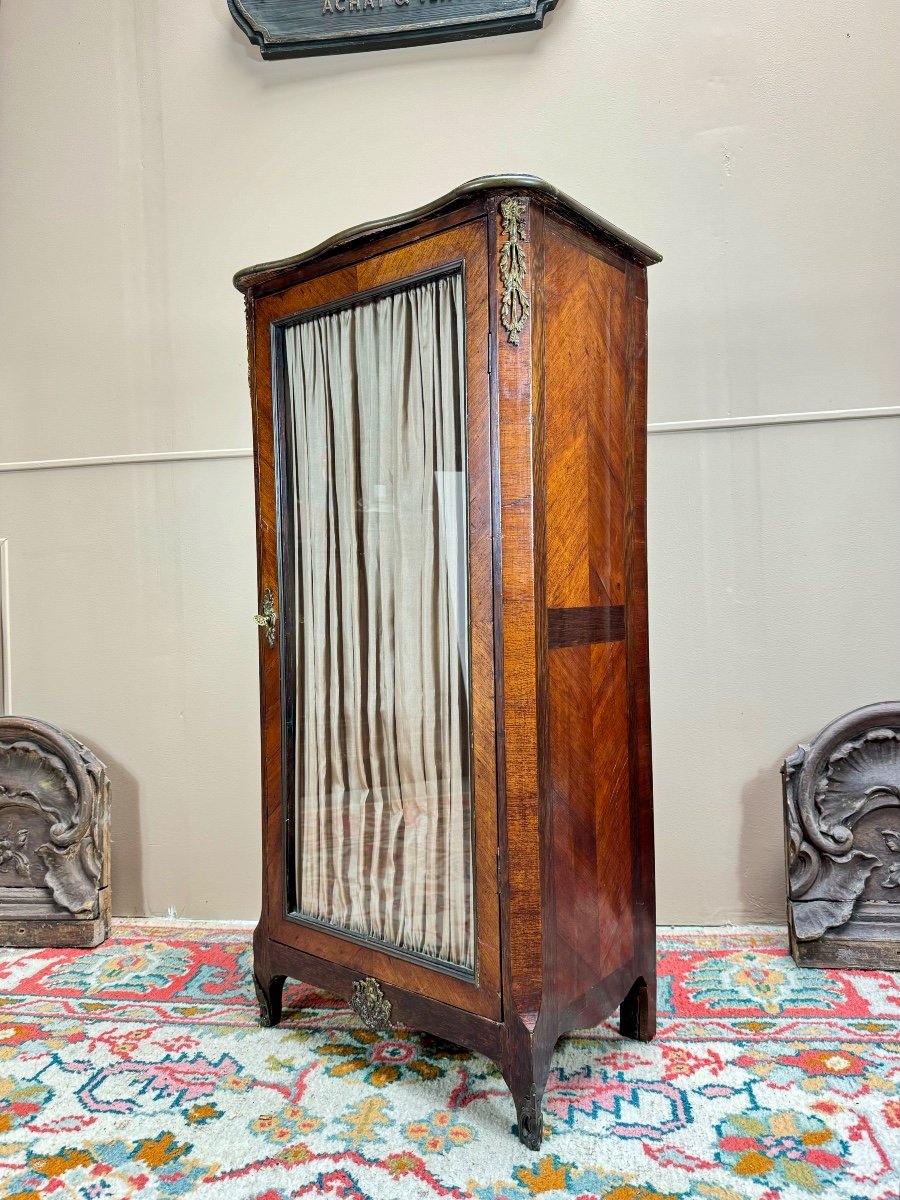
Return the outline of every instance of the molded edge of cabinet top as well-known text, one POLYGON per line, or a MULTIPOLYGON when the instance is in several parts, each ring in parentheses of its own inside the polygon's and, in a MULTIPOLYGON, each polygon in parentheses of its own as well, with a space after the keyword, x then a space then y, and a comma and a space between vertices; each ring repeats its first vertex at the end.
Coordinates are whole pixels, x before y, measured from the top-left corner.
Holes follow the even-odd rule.
POLYGON ((627 234, 542 179, 529 175, 512 174, 480 177, 464 184, 436 200, 403 214, 358 225, 330 237, 315 247, 298 255, 249 267, 237 272, 234 277, 234 287, 245 293, 256 285, 268 282, 282 272, 310 264, 331 254, 354 247, 381 234, 400 230, 428 218, 437 216, 481 195, 494 192, 516 192, 537 198, 563 215, 588 228, 597 236, 640 265, 648 266, 661 261, 661 255, 643 243, 627 234))

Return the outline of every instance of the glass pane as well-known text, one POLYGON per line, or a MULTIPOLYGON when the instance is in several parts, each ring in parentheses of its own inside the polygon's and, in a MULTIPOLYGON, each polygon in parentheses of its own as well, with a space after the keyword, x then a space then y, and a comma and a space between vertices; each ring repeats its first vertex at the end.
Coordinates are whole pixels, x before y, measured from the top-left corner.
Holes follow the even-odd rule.
POLYGON ((295 555, 296 641, 295 847, 296 912, 346 930, 471 969, 474 962, 464 370, 463 278, 456 273, 298 323, 285 329, 289 453, 293 454, 295 555))

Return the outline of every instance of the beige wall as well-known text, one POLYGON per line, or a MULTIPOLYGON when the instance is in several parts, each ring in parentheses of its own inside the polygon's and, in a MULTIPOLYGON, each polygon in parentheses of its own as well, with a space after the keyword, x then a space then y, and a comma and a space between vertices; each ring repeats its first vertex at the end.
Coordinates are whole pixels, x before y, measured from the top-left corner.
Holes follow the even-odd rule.
POLYGON ((246 449, 250 441, 242 305, 229 280, 236 267, 298 251, 350 224, 412 207, 477 174, 518 169, 542 175, 666 254, 651 274, 651 422, 680 426, 650 434, 651 621, 660 919, 679 923, 780 918, 783 906, 778 764, 786 752, 843 710, 900 693, 898 513, 900 509, 900 273, 898 6, 891 0, 852 5, 711 0, 562 0, 543 33, 362 56, 263 64, 232 23, 223 0, 3 0, 0 4, 0 533, 8 562, 0 651, 14 708, 66 725, 108 761, 114 782, 114 905, 117 912, 253 918, 258 907, 258 751, 252 467, 248 456, 9 470, 44 460, 246 449), (716 419, 888 408, 880 418, 713 428, 716 419))

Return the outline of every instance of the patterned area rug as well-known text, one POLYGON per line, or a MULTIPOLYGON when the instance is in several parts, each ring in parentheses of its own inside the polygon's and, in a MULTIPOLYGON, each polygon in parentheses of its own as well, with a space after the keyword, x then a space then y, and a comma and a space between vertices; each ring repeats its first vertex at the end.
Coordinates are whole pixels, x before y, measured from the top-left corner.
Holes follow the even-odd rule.
POLYGON ((900 975, 799 970, 787 956, 780 930, 660 931, 660 1035, 651 1046, 622 1041, 611 1024, 567 1039, 557 1050, 545 1103, 546 1133, 542 1151, 528 1153, 513 1136, 514 1112, 507 1090, 491 1063, 417 1034, 385 1039, 359 1029, 347 1007, 303 985, 286 988, 287 1020, 276 1030, 257 1027, 248 929, 119 922, 112 939, 96 951, 0 951, 0 1195, 5 1200, 201 1196, 210 1200, 277 1200, 320 1195, 348 1200, 431 1200, 434 1196, 484 1200, 663 1200, 772 1200, 815 1196, 896 1200, 900 1191, 900 975))

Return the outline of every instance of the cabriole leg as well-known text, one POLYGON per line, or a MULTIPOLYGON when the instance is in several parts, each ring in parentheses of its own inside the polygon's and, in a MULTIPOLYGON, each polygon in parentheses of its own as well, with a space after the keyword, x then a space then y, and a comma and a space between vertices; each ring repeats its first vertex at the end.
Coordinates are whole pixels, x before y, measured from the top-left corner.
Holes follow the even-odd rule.
POLYGON ((270 977, 267 983, 263 983, 259 976, 254 973, 254 985, 260 1009, 260 1022, 265 1027, 273 1027, 279 1023, 282 1013, 282 995, 286 977, 282 975, 277 975, 270 977))

